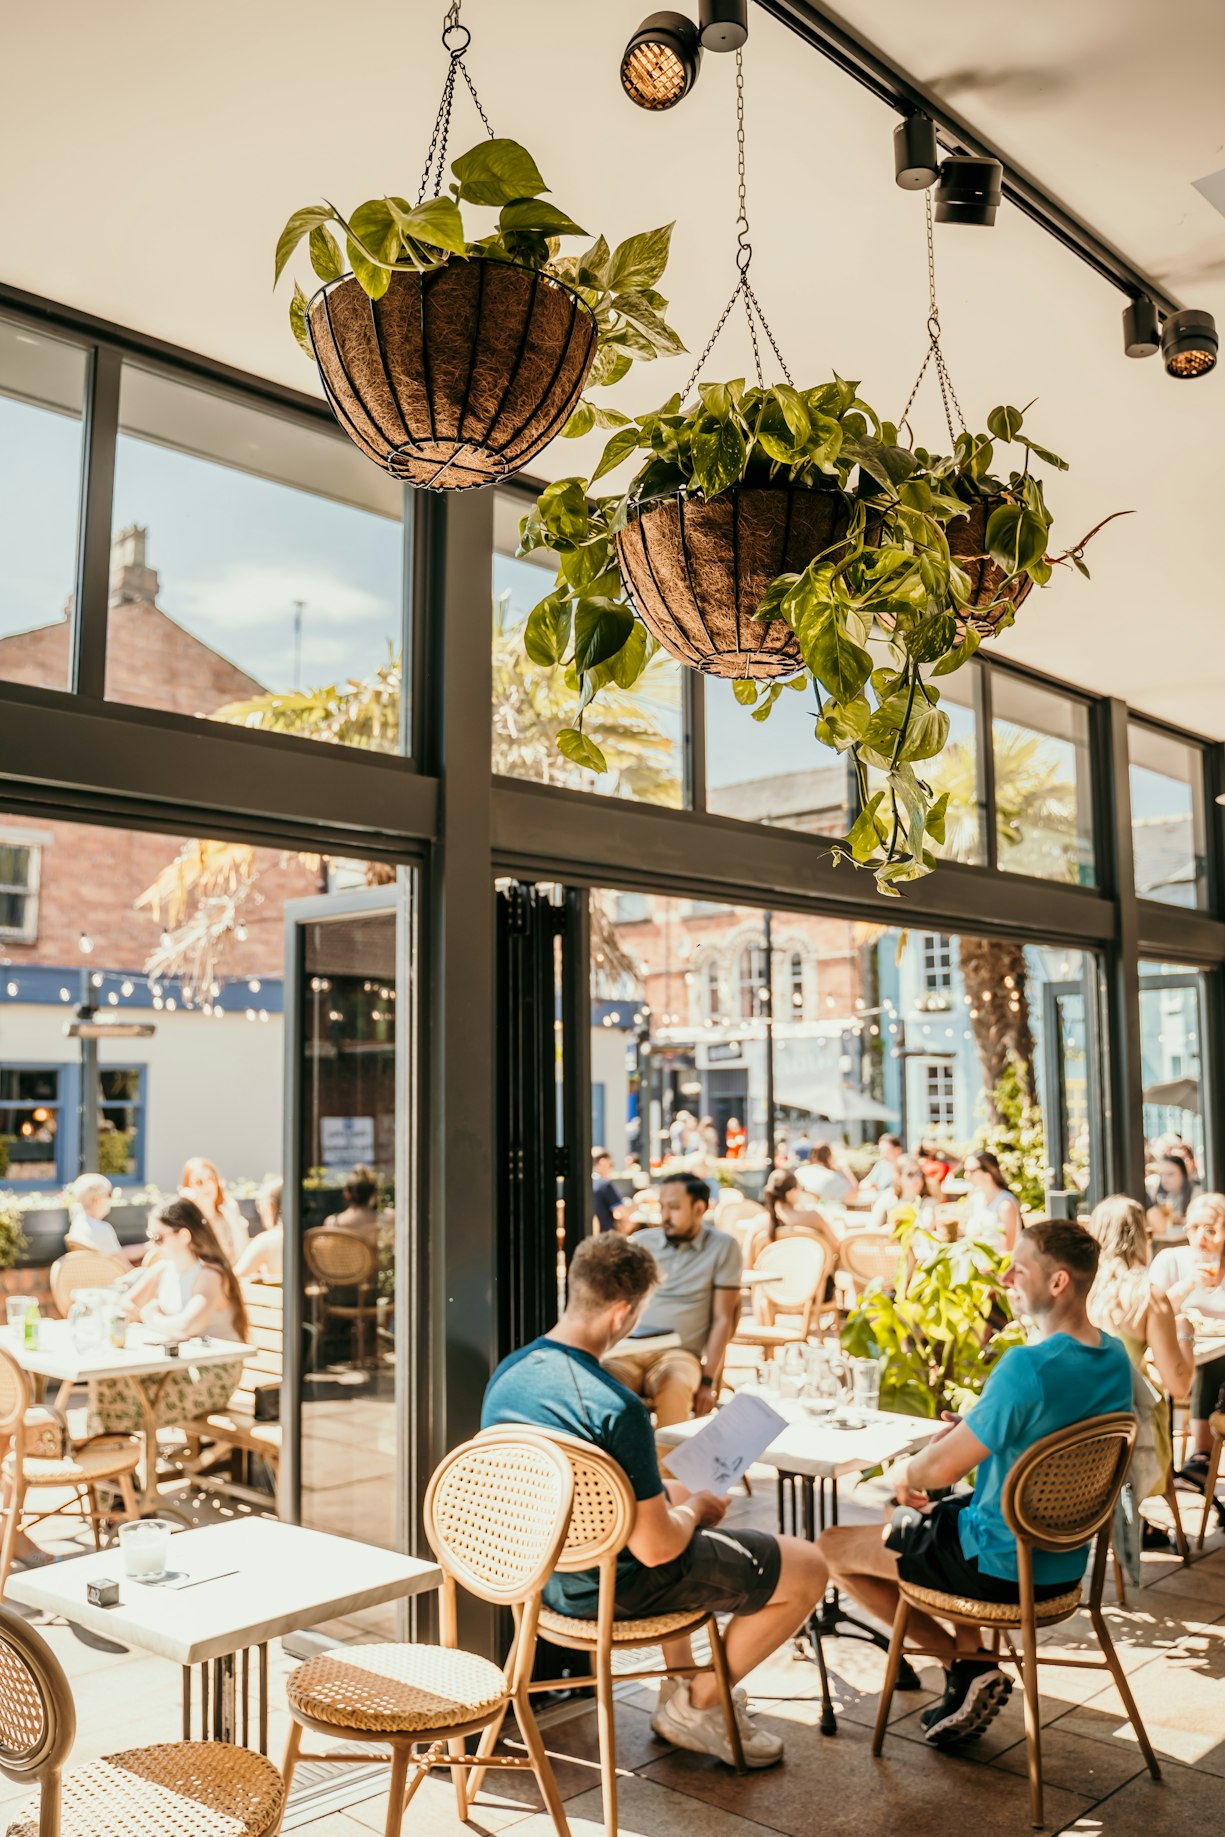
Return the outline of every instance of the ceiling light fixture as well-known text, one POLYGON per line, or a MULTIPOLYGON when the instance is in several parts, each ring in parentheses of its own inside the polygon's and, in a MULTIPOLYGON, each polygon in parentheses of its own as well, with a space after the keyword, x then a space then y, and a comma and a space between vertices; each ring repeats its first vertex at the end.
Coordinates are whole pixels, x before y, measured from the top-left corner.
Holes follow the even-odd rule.
POLYGON ((1178 379, 1193 379, 1211 372, 1216 366, 1219 341, 1214 319, 1210 313, 1192 309, 1185 309, 1166 317, 1161 328, 1161 349, 1167 374, 1178 379))
POLYGON ((1002 165, 996 160, 956 154, 948 156, 940 166, 936 192, 936 221, 989 227, 994 224, 998 207, 1002 200, 1002 165))
POLYGON ((911 115, 899 122, 893 133, 896 184, 903 189, 926 189, 936 182, 938 174, 939 154, 934 121, 922 115, 911 115))
POLYGON ((748 35, 747 0, 702 0, 698 25, 679 11, 659 11, 647 16, 632 36, 621 61, 620 80, 630 100, 640 107, 655 112, 670 109, 685 98, 697 80, 703 50, 726 52, 741 48, 748 35))
POLYGON ((1155 355, 1160 347, 1160 332, 1156 305, 1145 296, 1130 302, 1123 312, 1123 333, 1125 354, 1131 358, 1143 358, 1155 355))

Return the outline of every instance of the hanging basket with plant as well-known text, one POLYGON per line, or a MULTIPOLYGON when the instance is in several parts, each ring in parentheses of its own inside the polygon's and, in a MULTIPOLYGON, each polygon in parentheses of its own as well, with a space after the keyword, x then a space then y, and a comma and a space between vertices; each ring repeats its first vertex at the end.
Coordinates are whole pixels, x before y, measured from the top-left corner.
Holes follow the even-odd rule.
MULTIPOLYGON (((631 688, 658 648, 695 670, 731 677, 736 698, 765 720, 785 687, 811 691, 816 705, 815 738, 854 762, 858 809, 848 834, 831 842, 833 856, 871 869, 885 894, 931 871, 944 838, 945 796, 935 797, 923 771, 945 746, 949 723, 935 680, 964 666, 985 636, 1009 625, 1032 584, 1045 585, 1058 561, 1084 569, 1081 543, 1061 557, 1047 554, 1051 519, 1032 459, 1064 469, 1064 462, 1022 434, 1023 413, 1012 407, 995 408, 982 435, 949 426, 952 450, 946 457, 901 442, 898 426, 883 418, 841 377, 808 388, 794 386, 748 278, 752 254, 745 204, 742 59, 737 51, 737 133, 740 180, 736 287, 684 391, 636 419, 606 410, 599 420, 615 429, 590 479, 566 478, 548 486, 521 525, 520 553, 547 548, 558 556, 557 584, 526 620, 523 643, 533 663, 565 669, 578 697, 574 724, 557 737, 565 756, 599 774, 606 766, 600 750, 583 732, 584 713, 603 687, 631 688), (716 339, 738 301, 743 304, 753 344, 757 385, 697 381, 716 339), (620 494, 592 497, 591 488, 635 455, 641 463, 620 494), (761 368, 760 326, 786 380, 768 387, 761 368), (1021 464, 1001 477, 992 473, 997 447, 1018 446, 1021 464)), ((933 294, 929 353, 949 397, 933 294)), ((586 434, 596 418, 582 402, 564 433, 586 434)))
POLYGON ((294 211, 277 242, 275 280, 304 240, 321 287, 310 300, 296 282, 289 315, 296 339, 315 362, 335 419, 363 453, 390 474, 426 488, 456 490, 487 485, 522 468, 568 421, 586 386, 616 382, 634 361, 684 351, 665 318, 667 303, 656 290, 667 260, 671 225, 631 237, 611 251, 602 235, 581 256, 560 256, 561 240, 588 234, 544 195, 548 188, 531 154, 517 142, 493 136, 464 61, 470 37, 455 3, 447 11, 442 38, 451 59, 416 204, 390 196, 361 203, 347 218, 328 202, 294 211), (489 136, 451 163, 452 183, 443 191, 453 95, 462 74, 489 136), (462 206, 497 210, 496 228, 471 237, 462 206), (344 236, 346 261, 330 224, 344 236))

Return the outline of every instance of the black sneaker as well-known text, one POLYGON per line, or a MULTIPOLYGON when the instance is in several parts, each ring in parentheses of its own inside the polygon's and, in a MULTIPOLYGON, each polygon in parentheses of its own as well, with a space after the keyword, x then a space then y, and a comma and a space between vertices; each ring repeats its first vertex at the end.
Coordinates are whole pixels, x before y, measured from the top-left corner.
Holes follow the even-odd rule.
POLYGON ((920 1720, 926 1740, 936 1745, 972 1739, 982 1734, 1006 1703, 1012 1691, 1012 1679, 991 1661, 955 1660, 950 1668, 943 1699, 922 1713, 920 1720))
POLYGON ((1175 1478, 1202 1494, 1206 1488, 1209 1463, 1209 1455, 1202 1453, 1193 1453, 1177 1472, 1175 1478))

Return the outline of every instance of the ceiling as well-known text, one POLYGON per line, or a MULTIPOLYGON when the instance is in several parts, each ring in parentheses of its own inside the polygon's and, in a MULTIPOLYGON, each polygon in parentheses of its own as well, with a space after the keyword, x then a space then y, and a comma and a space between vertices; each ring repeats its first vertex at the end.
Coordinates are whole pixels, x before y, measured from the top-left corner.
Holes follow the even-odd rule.
MULTIPOLYGON (((119 13, 73 0, 51 12, 20 8, 5 25, 9 69, 55 73, 11 91, 0 121, 0 280, 304 389, 315 385, 285 323, 288 287, 272 296, 272 244, 290 210, 327 195, 344 208, 388 190, 414 195, 446 62, 437 40, 442 0, 366 0, 343 16, 322 0, 219 1, 190 17, 158 0, 127 0, 119 13)), ((968 420, 979 425, 996 401, 1030 402, 1033 434, 1072 462, 1049 490, 1060 541, 1072 542, 1114 509, 1137 513, 1105 530, 1090 549, 1091 582, 1062 569, 1000 642, 1009 655, 1189 728, 1225 738, 1225 598, 1210 554, 1224 477, 1221 430, 1225 368, 1195 385, 1168 380, 1159 361, 1130 362, 1121 354, 1120 294, 1008 205, 991 231, 938 226, 937 255, 945 349, 968 420)), ((1184 302, 1225 316, 1225 220, 1193 182, 1225 169, 1225 8, 1216 0, 1183 0, 1172 32, 1147 0, 1032 0, 1023 8, 982 7, 981 0, 841 0, 837 15, 957 110, 1033 178, 1184 302)), ((755 6, 745 63, 753 282, 797 382, 852 375, 883 414, 898 414, 925 349, 926 286, 922 198, 892 184, 890 111, 755 6)), ((648 0, 465 0, 472 72, 496 131, 529 142, 560 206, 611 240, 675 217, 674 255, 663 285, 685 343, 700 351, 734 282, 733 59, 711 55, 684 105, 658 117, 631 108, 616 79, 620 50, 648 0)), ((687 362, 640 366, 616 394, 623 407, 644 408, 684 383, 687 362)), ((708 373, 742 375, 752 360, 742 322, 725 330, 708 373)), ((590 443, 557 441, 536 463, 547 477, 583 469, 590 443)), ((940 398, 926 384, 913 419, 919 439, 940 441, 940 398)), ((480 124, 464 98, 456 102, 455 152, 476 139, 480 124)))

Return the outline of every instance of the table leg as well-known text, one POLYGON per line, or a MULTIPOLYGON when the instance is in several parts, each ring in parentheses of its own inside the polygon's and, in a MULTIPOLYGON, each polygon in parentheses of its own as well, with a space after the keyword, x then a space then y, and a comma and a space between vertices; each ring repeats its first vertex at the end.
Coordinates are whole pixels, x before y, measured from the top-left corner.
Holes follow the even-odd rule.
POLYGON ((207 1741, 210 1737, 209 1707, 210 1699, 210 1679, 208 1662, 202 1662, 200 1668, 201 1698, 201 1739, 207 1741))
POLYGON ((182 1737, 184 1741, 191 1741, 192 1678, 190 1666, 183 1666, 181 1684, 182 1708, 182 1737))
POLYGON ((213 1659, 213 1739, 235 1745, 237 1740, 235 1655, 231 1652, 213 1659))
POLYGON ((242 1746, 249 1747, 250 1719, 249 1689, 250 1667, 250 1648, 243 1648, 241 1655, 241 1691, 242 1746))
POLYGON ((258 1713, 259 1735, 259 1752, 266 1756, 268 1752, 269 1683, 270 1675, 268 1642, 263 1642, 259 1648, 259 1708, 258 1713))

